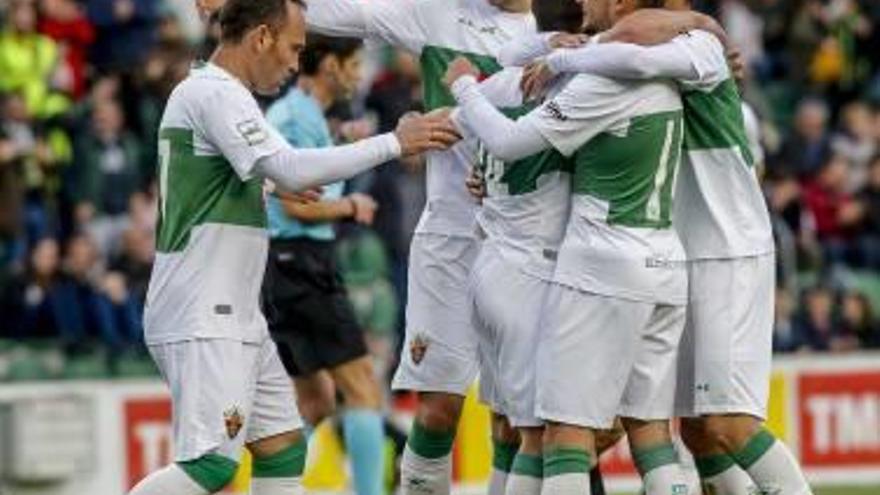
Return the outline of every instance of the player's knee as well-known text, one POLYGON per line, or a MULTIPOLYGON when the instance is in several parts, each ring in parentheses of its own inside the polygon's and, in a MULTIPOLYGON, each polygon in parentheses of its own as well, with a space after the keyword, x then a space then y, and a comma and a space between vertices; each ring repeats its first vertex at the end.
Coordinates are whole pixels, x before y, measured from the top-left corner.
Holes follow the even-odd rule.
POLYGON ((357 408, 379 409, 381 405, 381 393, 373 369, 372 364, 369 359, 361 359, 345 366, 341 373, 335 373, 334 377, 344 397, 347 406, 357 408))
POLYGON ((417 414, 417 421, 428 430, 435 431, 455 431, 463 404, 463 398, 455 395, 438 393, 421 394, 417 414))
POLYGON ((517 444, 520 440, 518 431, 511 426, 507 417, 496 413, 492 413, 492 437, 495 441, 507 444, 517 444))
POLYGON ((738 451, 740 446, 744 445, 748 440, 760 426, 760 422, 750 417, 719 415, 717 416, 708 416, 703 418, 703 431, 707 438, 718 447, 728 452, 738 451))
POLYGON ((320 397, 301 398, 296 402, 300 413, 304 420, 309 424, 315 426, 325 419, 335 414, 335 401, 320 397))
POLYGON ((621 423, 618 419, 611 429, 603 430, 597 430, 595 435, 596 439, 596 448, 597 452, 601 453, 611 448, 621 440, 625 434, 625 431, 621 423))
POLYGON ((223 456, 214 453, 210 453, 193 460, 181 462, 177 463, 185 473, 199 485, 210 493, 217 493, 232 482, 238 469, 238 462, 223 456))
POLYGON ((709 436, 707 434, 703 418, 682 418, 680 422, 680 433, 682 441, 689 450, 695 454, 703 453, 711 450, 713 446, 709 436))

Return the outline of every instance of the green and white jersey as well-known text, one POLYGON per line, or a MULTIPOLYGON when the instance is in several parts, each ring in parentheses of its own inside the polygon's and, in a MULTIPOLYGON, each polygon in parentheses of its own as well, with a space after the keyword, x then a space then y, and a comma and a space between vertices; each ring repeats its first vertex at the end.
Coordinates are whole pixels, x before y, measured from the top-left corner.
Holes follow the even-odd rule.
POLYGON ((697 81, 681 81, 685 120, 685 157, 676 190, 675 216, 677 229, 690 259, 714 259, 761 255, 774 252, 775 248, 767 208, 754 167, 755 159, 744 123, 741 99, 729 70, 723 47, 713 35, 701 30, 674 38, 673 42, 689 55, 700 76, 697 81))
MULTIPOLYGON (((449 63, 459 55, 468 57, 486 77, 502 69, 494 57, 507 42, 536 31, 533 15, 508 13, 493 7, 488 0, 315 0, 310 2, 306 15, 310 29, 333 35, 366 37, 383 41, 411 52, 419 57, 423 79, 424 102, 427 110, 456 105, 442 81, 449 63)), ((458 236, 474 236, 477 202, 462 187, 471 165, 472 143, 460 143, 446 151, 429 153, 427 168, 427 202, 416 232, 458 236)))
MULTIPOLYGON (((478 140, 477 145, 477 165, 483 172, 487 194, 477 215, 478 224, 486 236, 486 241, 495 244, 499 252, 520 266, 525 273, 544 279, 551 279, 569 215, 571 184, 571 161, 556 150, 549 149, 510 164, 493 157, 478 140)), ((509 118, 520 118, 535 107, 534 103, 525 103, 520 86, 522 68, 507 68, 481 83, 480 90, 492 104, 503 111, 509 118)))
POLYGON ((672 195, 680 159, 683 136, 682 105, 678 92, 673 85, 662 82, 623 82, 580 73, 555 97, 525 117, 555 149, 574 160, 572 207, 565 237, 559 253, 554 278, 556 282, 588 292, 626 299, 656 303, 682 305, 687 302, 687 284, 683 248, 672 225, 673 204, 672 195))
POLYGON ((156 257, 149 286, 145 311, 145 335, 148 345, 200 338, 221 338, 259 343, 267 336, 266 322, 259 309, 259 294, 267 259, 268 239, 261 178, 251 176, 253 168, 258 159, 277 153, 286 146, 282 138, 266 122, 250 91, 238 80, 214 64, 204 64, 193 69, 188 77, 176 87, 168 101, 159 129, 159 216, 156 257))

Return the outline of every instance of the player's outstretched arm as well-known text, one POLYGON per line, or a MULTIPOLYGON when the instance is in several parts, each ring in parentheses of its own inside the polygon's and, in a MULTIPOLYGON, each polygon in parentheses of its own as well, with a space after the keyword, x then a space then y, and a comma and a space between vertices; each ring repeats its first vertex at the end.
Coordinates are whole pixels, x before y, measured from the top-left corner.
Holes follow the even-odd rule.
POLYGON ((523 38, 518 38, 507 43, 502 47, 496 58, 503 67, 524 67, 542 57, 546 56, 556 49, 568 49, 580 47, 589 42, 589 36, 582 34, 572 34, 564 32, 546 32, 529 35, 523 38))
POLYGON ((445 81, 459 105, 463 117, 467 122, 467 126, 484 144, 491 154, 501 160, 511 162, 527 157, 551 147, 539 132, 524 121, 512 121, 496 109, 480 90, 476 77, 478 72, 466 58, 460 57, 452 62, 446 74, 445 81))
POLYGON ((332 36, 341 36, 365 38, 376 38, 392 45, 419 53, 427 35, 427 28, 424 24, 421 11, 426 1, 418 2, 411 0, 309 0, 306 12, 306 22, 309 30, 332 36))
POLYGON ((284 189, 297 191, 350 178, 362 172, 392 159, 428 151, 446 149, 460 138, 447 118, 420 116, 402 119, 395 131, 347 145, 328 148, 310 149, 301 149, 285 146, 275 153, 260 159, 256 162, 254 170, 256 174, 271 179, 284 189))
POLYGON ((610 78, 631 79, 639 80, 644 79, 665 78, 679 80, 696 80, 700 75, 689 54, 678 45, 671 43, 649 46, 614 42, 616 43, 595 43, 576 50, 558 50, 546 58, 546 66, 552 74, 567 73, 588 73, 610 78))

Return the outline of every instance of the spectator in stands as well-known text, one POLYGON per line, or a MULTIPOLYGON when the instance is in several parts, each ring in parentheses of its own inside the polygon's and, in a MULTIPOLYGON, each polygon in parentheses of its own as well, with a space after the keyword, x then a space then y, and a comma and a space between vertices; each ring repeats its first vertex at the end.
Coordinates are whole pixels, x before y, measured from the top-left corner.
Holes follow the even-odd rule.
POLYGON ((58 47, 53 40, 37 32, 37 13, 34 0, 11 0, 7 16, 7 23, 0 34, 0 91, 19 92, 23 96, 29 114, 39 118, 55 115, 67 109, 67 100, 51 92, 52 82, 57 67, 58 57, 58 47))
POLYGON ((41 0, 42 17, 39 23, 39 32, 55 40, 59 50, 59 69, 56 73, 53 81, 56 87, 63 90, 75 99, 79 99, 86 94, 86 76, 88 63, 87 59, 88 51, 95 38, 95 32, 93 27, 86 17, 80 4, 74 0, 41 0))
POLYGON ((790 291, 783 288, 777 288, 775 301, 773 345, 773 351, 782 353, 796 351, 799 346, 795 317, 796 303, 790 291))
POLYGON ((804 307, 800 316, 796 321, 796 326, 794 344, 794 349, 798 351, 830 351, 833 347, 833 341, 835 337, 833 311, 834 296, 831 290, 824 287, 818 286, 807 290, 804 299, 804 307))
POLYGON ((835 155, 820 169, 816 177, 805 185, 803 193, 803 201, 814 221, 816 235, 822 246, 826 260, 831 264, 842 263, 852 259, 852 245, 850 241, 862 218, 862 207, 847 190, 848 175, 850 164, 843 156, 835 155))
POLYGON ((122 70, 134 67, 141 63, 151 48, 156 36, 156 27, 159 20, 159 12, 160 2, 153 0, 86 0, 86 7, 89 18, 97 29, 97 38, 91 53, 91 62, 100 69, 122 70))
POLYGON ((848 291, 843 295, 840 307, 840 334, 854 342, 853 348, 857 347, 866 348, 877 348, 880 344, 880 330, 874 320, 869 300, 865 294, 857 291, 848 291))
POLYGON ((833 153, 847 159, 851 165, 847 187, 848 192, 856 192, 864 186, 867 178, 867 169, 870 161, 879 148, 874 133, 871 110, 865 102, 857 101, 845 106, 842 113, 840 131, 831 139, 831 149, 833 153))
POLYGON ((13 321, 6 320, 7 329, 11 336, 27 339, 48 337, 57 338, 62 335, 64 326, 62 302, 59 289, 61 280, 61 263, 58 243, 53 238, 44 238, 37 243, 31 254, 25 274, 9 290, 4 298, 8 307, 17 309, 11 315, 13 321))
POLYGON ((127 226, 127 213, 130 197, 141 186, 141 149, 139 141, 125 126, 125 119, 121 106, 113 100, 104 100, 93 103, 91 131, 77 138, 74 171, 76 179, 76 224, 87 228, 98 244, 100 251, 108 255, 117 254, 121 237, 127 226))
POLYGON ((862 206, 864 213, 864 219, 859 240, 859 247, 862 254, 865 267, 876 270, 880 270, 880 155, 876 155, 872 160, 869 168, 867 184, 859 193, 857 197, 862 206))
POLYGON ((783 144, 780 154, 775 161, 775 170, 781 172, 792 172, 801 178, 808 178, 814 175, 828 159, 830 152, 830 140, 828 129, 829 112, 826 104, 821 100, 813 98, 806 98, 799 104, 792 133, 783 144))

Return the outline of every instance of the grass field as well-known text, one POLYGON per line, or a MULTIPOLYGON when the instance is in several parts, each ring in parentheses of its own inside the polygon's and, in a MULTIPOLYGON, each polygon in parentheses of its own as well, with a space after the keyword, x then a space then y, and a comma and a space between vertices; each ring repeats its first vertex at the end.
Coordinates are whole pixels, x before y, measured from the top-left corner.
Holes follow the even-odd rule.
POLYGON ((814 494, 815 495, 880 495, 880 486, 838 486, 836 487, 832 487, 816 488, 814 494))

